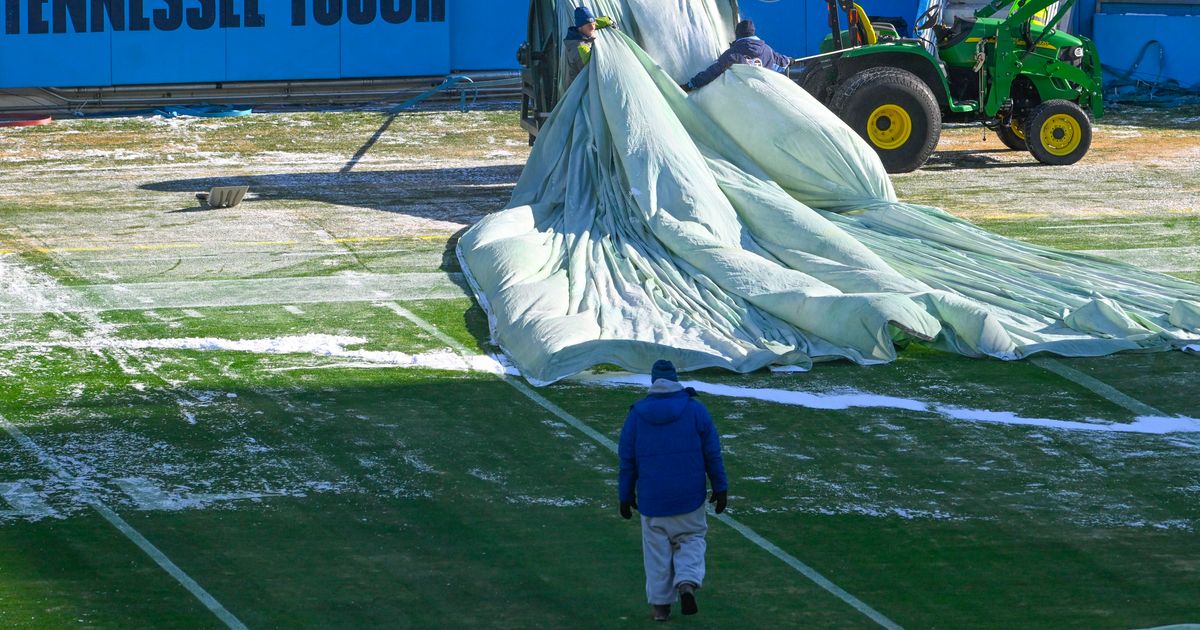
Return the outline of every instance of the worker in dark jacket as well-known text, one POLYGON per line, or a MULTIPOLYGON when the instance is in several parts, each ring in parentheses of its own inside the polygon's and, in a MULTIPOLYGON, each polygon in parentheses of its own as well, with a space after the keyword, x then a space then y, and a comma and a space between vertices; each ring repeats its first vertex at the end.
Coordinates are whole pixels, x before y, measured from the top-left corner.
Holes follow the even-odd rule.
POLYGON ((569 28, 562 47, 566 71, 566 82, 564 86, 564 90, 573 82, 590 60, 595 39, 595 32, 600 29, 609 27, 614 25, 614 21, 608 17, 596 18, 588 7, 577 7, 574 13, 575 26, 569 28))
POLYGON ((737 38, 715 63, 697 74, 687 83, 679 86, 688 92, 703 87, 717 78, 734 64, 742 63, 756 65, 781 73, 786 72, 792 62, 791 58, 777 53, 761 39, 756 36, 754 23, 750 20, 744 20, 736 25, 735 34, 737 38))
POLYGON ((667 621, 677 593, 685 616, 697 612, 696 593, 704 579, 707 523, 704 505, 708 481, 712 487, 711 503, 715 503, 715 513, 722 513, 726 507, 728 486, 717 430, 705 406, 697 400, 695 391, 680 384, 673 363, 660 359, 652 366, 650 394, 631 407, 621 433, 619 448, 619 499, 621 517, 630 519, 635 508, 641 513, 641 519, 647 596, 656 620, 667 621))

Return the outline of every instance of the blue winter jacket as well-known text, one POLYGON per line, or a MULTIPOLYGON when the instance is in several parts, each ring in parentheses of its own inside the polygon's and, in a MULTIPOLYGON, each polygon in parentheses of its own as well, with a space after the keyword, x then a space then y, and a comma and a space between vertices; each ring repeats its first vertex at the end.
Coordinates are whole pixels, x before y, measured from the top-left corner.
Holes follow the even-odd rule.
POLYGON ((734 64, 743 63, 759 63, 763 67, 778 72, 785 72, 792 62, 791 58, 778 54, 762 40, 755 36, 736 39, 727 50, 712 65, 695 75, 688 84, 691 89, 698 89, 713 81, 734 64))
POLYGON ((668 516, 689 513, 703 505, 706 497, 706 477, 711 480, 713 492, 727 491, 728 487, 717 430, 705 406, 696 399, 694 390, 689 388, 674 392, 649 395, 631 407, 621 433, 619 449, 620 464, 619 481, 619 498, 622 503, 632 503, 636 497, 639 512, 645 516, 668 516))

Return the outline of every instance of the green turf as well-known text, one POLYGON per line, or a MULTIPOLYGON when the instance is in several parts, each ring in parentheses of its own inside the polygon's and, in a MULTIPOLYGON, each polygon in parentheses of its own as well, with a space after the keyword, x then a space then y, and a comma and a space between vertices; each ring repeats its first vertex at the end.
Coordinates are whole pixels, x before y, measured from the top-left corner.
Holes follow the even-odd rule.
MULTIPOLYGON (((492 352, 484 312, 465 295, 430 296, 414 289, 381 296, 354 287, 365 278, 431 274, 457 273, 452 247, 464 221, 503 205, 527 148, 509 110, 482 114, 434 113, 398 117, 370 154, 355 185, 338 186, 337 171, 378 129, 378 114, 290 114, 167 128, 145 120, 82 121, 17 137, 9 148, 76 171, 74 179, 47 179, 22 163, 3 164, 15 185, 47 191, 28 204, 0 199, 0 260, 0 414, 67 471, 59 477, 27 445, 0 432, 0 543, 0 627, 220 628, 218 619, 86 504, 89 495, 110 506, 249 627, 635 627, 650 624, 643 597, 638 527, 615 514, 615 455, 493 375, 372 365, 350 355, 130 348, 137 340, 264 339, 322 334, 362 338, 344 349, 415 353, 445 350, 440 339, 393 311, 396 303, 476 353, 492 352), (177 212, 200 181, 251 177, 263 197, 229 212, 177 212), (183 169, 135 155, 130 170, 92 174, 98 160, 74 132, 90 133, 97 148, 131 151, 141 144, 190 164, 183 169), (185 140, 225 156, 242 150, 267 162, 264 167, 212 164, 185 149, 185 140), (264 303, 235 303, 215 281, 259 281, 264 303), (157 288, 187 306, 139 306, 136 291, 157 288), (93 311, 100 294, 124 300, 118 309, 93 311), (300 158, 320 154, 331 163, 305 166, 300 158), (141 201, 87 191, 129 191, 141 201), (515 156, 487 158, 496 144, 515 156), (309 300, 320 282, 336 288, 309 300), (431 203, 440 186, 451 201, 431 203)), ((824 411, 740 398, 704 396, 721 430, 731 482, 730 514, 905 628, 1130 628, 1200 621, 1198 434, 1129 435, 955 420, 936 410, 950 407, 1069 422, 1135 422, 1137 414, 1033 363, 972 360, 912 345, 890 365, 818 364, 811 373, 736 375, 709 369, 690 376, 705 382, 826 394, 860 392, 924 402, 927 412, 867 407, 824 411)), ((731 529, 710 520, 709 572, 698 617, 673 623, 705 627, 873 627, 867 618, 731 529)), ((1047 213, 1032 220, 987 220, 984 227, 1011 236, 1072 250, 1192 246, 1198 231, 1194 213, 1079 220, 1047 213)), ((1193 416, 1200 357, 1176 352, 1061 361, 1168 415, 1193 416)), ((565 382, 537 392, 611 440, 640 389, 565 382)), ((1005 183, 979 180, 976 195, 998 194, 1005 183)), ((1164 129, 1200 135, 1198 131, 1160 119, 1164 129)))
POLYGON ((1153 216, 1139 217, 1133 220, 1119 219, 1111 220, 1056 220, 978 221, 978 225, 993 232, 1043 245, 1067 250, 1086 249, 1135 249, 1161 247, 1185 247, 1194 246, 1200 238, 1200 216, 1163 215, 1158 217, 1153 216))

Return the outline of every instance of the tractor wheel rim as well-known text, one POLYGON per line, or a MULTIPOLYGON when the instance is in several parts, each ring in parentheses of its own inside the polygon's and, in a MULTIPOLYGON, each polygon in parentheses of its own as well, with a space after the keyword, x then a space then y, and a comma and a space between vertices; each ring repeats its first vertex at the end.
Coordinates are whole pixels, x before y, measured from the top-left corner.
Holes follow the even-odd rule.
POLYGON ((867 122, 867 132, 869 140, 877 147, 888 150, 899 148, 905 144, 912 135, 913 127, 912 120, 908 113, 903 107, 893 104, 885 104, 876 108, 870 115, 867 122))
POLYGON ((1014 118, 1010 122, 1009 127, 1014 136, 1022 141, 1026 140, 1026 138, 1022 126, 1021 122, 1014 118))
POLYGON ((1075 117, 1068 114, 1056 114, 1046 119, 1040 130, 1040 138, 1043 145, 1050 154, 1061 157, 1069 155, 1077 149, 1081 143, 1083 130, 1081 124, 1075 117))

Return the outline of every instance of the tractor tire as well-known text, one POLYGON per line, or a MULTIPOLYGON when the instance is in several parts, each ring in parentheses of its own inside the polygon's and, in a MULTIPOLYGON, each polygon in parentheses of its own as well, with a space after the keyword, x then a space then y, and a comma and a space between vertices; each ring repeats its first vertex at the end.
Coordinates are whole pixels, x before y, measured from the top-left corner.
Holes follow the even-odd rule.
POLYGON ((1023 121, 1014 118, 1009 124, 1002 124, 995 129, 996 133, 1001 142, 1010 149, 1016 151, 1027 151, 1028 147, 1024 133, 1024 126, 1023 121))
POLYGON ((887 172, 902 173, 916 170, 924 164, 938 144, 941 128, 941 113, 937 100, 928 86, 913 73, 895 67, 868 68, 852 76, 837 88, 829 104, 830 109, 836 113, 877 152, 887 172))
POLYGON ((1092 126, 1087 114, 1074 102, 1063 100, 1052 100, 1041 104, 1033 109, 1025 125, 1026 143, 1031 154, 1040 162, 1050 165, 1070 165, 1080 160, 1089 151, 1092 134, 1092 126))
POLYGON ((823 68, 818 65, 814 65, 805 69, 795 81, 821 104, 828 105, 833 85, 832 72, 829 68, 823 68))

